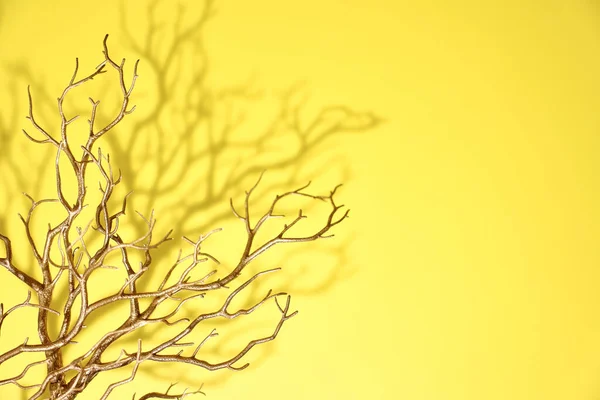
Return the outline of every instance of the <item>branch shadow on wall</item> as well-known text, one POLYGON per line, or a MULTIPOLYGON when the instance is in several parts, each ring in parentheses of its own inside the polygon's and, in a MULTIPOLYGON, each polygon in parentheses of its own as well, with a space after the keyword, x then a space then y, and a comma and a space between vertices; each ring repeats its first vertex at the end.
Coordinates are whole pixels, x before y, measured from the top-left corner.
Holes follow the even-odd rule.
MULTIPOLYGON (((148 25, 145 32, 133 31, 129 25, 133 21, 123 5, 121 22, 122 32, 115 36, 125 41, 127 53, 140 57, 146 79, 153 79, 152 101, 134 113, 135 117, 105 137, 104 147, 108 148, 113 164, 121 170, 124 177, 125 192, 133 191, 130 206, 147 216, 151 209, 170 227, 176 228, 176 236, 196 237, 216 227, 236 222, 229 206, 229 198, 239 198, 264 170, 267 178, 254 199, 258 203, 269 200, 277 193, 301 186, 319 176, 330 186, 351 180, 350 161, 334 149, 347 134, 363 134, 377 127, 382 121, 373 113, 356 111, 344 105, 335 105, 312 109, 308 104, 306 85, 295 85, 279 94, 276 101, 262 94, 253 81, 231 86, 220 86, 210 80, 210 57, 205 46, 205 28, 215 14, 214 2, 207 0, 192 22, 184 23, 184 17, 192 12, 181 4, 171 20, 165 18, 160 7, 171 6, 169 2, 151 1, 145 16, 148 25)), ((315 243, 294 250, 281 252, 268 262, 286 267, 276 285, 293 295, 312 296, 326 292, 353 273, 353 265, 347 254, 349 239, 335 242, 315 243), (319 260, 318 271, 310 261, 298 261, 308 252, 312 260, 319 260)), ((20 131, 17 127, 22 120, 12 114, 0 121, 0 142, 13 150, 0 152, 0 162, 13 178, 12 188, 37 187, 23 168, 27 164, 14 162, 19 154, 12 143, 20 131)), ((26 64, 22 63, 7 68, 17 83, 26 82, 32 86, 39 101, 48 106, 42 112, 50 112, 56 96, 47 92, 44 84, 26 64)), ((227 356, 238 341, 261 327, 249 324, 218 337, 218 344, 206 350, 206 359, 217 359, 227 356)), ((170 242, 153 256, 153 264, 161 265, 174 260, 182 241, 170 242)), ((250 286, 244 300, 250 305, 267 292, 265 285, 275 281, 250 286)), ((253 350, 253 365, 263 362, 274 348, 273 344, 253 350)), ((160 365, 148 364, 139 371, 161 381, 165 375, 160 365)), ((209 387, 223 383, 231 374, 214 377, 209 372, 199 378, 209 387)), ((199 386, 198 374, 188 368, 189 373, 178 379, 185 386, 199 386)), ((154 327, 141 333, 144 340, 156 337, 164 327, 154 327)), ((148 226, 142 221, 131 219, 134 230, 141 236, 148 226)), ((146 283, 149 288, 159 280, 161 269, 150 269, 151 278, 146 283)), ((87 115, 89 111, 85 104, 71 104, 74 114, 87 115)), ((112 116, 99 110, 97 123, 106 125, 112 116)), ((134 347, 139 335, 118 342, 128 348, 134 347)), ((210 326, 219 330, 229 324, 226 320, 210 326)), ((52 162, 49 152, 40 168, 52 162)), ((92 316, 89 327, 99 322, 92 316)), ((0 179, 9 179, 7 174, 0 174, 0 179)), ((192 316, 193 309, 183 311, 192 316)))

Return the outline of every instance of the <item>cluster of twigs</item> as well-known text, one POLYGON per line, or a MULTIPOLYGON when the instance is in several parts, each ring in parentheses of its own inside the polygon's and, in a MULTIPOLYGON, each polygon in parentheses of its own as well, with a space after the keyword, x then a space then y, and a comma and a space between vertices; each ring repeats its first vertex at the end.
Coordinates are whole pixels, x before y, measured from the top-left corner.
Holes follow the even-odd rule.
MULTIPOLYGON (((127 84, 124 69, 125 59, 118 63, 110 56, 106 37, 103 43, 104 60, 91 74, 78 79, 78 62, 71 79, 58 99, 60 122, 59 133, 55 134, 41 126, 35 118, 32 97, 29 90, 29 119, 36 132, 22 131, 30 141, 53 148, 56 152, 54 165, 57 198, 31 199, 31 206, 27 214, 21 218, 30 248, 39 270, 39 278, 16 263, 10 238, 0 233, 4 250, 0 265, 30 288, 30 292, 25 301, 6 310, 0 305, 0 329, 8 316, 26 307, 36 308, 39 343, 30 343, 28 337, 20 344, 0 354, 0 365, 16 357, 33 354, 42 359, 30 363, 13 376, 0 380, 0 385, 13 384, 25 390, 35 390, 30 399, 70 400, 86 389, 99 374, 133 365, 130 377, 109 385, 101 398, 106 399, 118 387, 132 381, 141 365, 148 362, 183 363, 209 370, 225 369, 238 370, 246 368, 248 363, 237 365, 253 347, 274 340, 285 322, 296 314, 290 310, 290 296, 283 292, 268 292, 252 306, 234 311, 230 310, 232 301, 256 280, 277 269, 263 270, 240 283, 240 277, 248 265, 269 249, 280 244, 313 241, 332 236, 330 230, 349 216, 334 199, 337 188, 322 197, 305 192, 309 185, 275 196, 267 211, 254 220, 250 199, 261 179, 246 193, 242 207, 236 207, 231 200, 232 213, 244 224, 246 232, 245 245, 237 263, 230 271, 217 279, 215 269, 199 273, 199 266, 220 263, 213 255, 203 250, 203 243, 215 230, 194 240, 184 238, 191 247, 189 253, 180 252, 176 260, 169 265, 160 284, 153 290, 140 289, 140 281, 151 269, 159 270, 165 266, 153 259, 154 251, 171 238, 170 233, 155 239, 155 220, 153 212, 147 217, 138 213, 145 226, 144 232, 130 240, 123 238, 121 224, 127 209, 127 195, 122 200, 122 205, 116 212, 110 211, 115 189, 121 182, 121 173, 116 174, 111 165, 110 157, 98 147, 98 141, 135 110, 130 101, 137 77, 137 61, 131 80, 127 84), (218 362, 209 362, 202 358, 202 348, 206 341, 217 334, 214 330, 201 342, 185 341, 199 324, 215 319, 232 319, 249 314, 270 301, 274 303, 280 315, 272 334, 252 340, 234 356, 218 362), (78 116, 67 116, 64 106, 65 99, 72 90, 109 71, 116 72, 121 99, 118 111, 106 124, 99 124, 97 118, 100 102, 90 98, 91 109, 88 124, 87 140, 78 150, 70 141, 69 128, 78 116), (257 236, 271 220, 285 217, 277 210, 280 203, 288 198, 298 196, 327 203, 331 209, 317 229, 309 234, 295 234, 295 228, 306 216, 302 210, 273 234, 260 241, 257 236), (101 313, 117 303, 129 304, 129 312, 117 329, 110 329, 94 344, 67 362, 64 358, 64 350, 76 343, 91 315, 101 313), (121 337, 138 335, 142 327, 153 324, 179 326, 176 333, 160 343, 145 346, 140 337, 136 351, 121 350, 119 357, 108 357, 107 353, 121 337), (42 243, 36 241, 32 218, 38 208, 47 203, 54 203, 64 210, 65 218, 55 225, 49 224, 42 243), (181 308, 186 302, 206 296, 211 291, 230 290, 231 285, 235 286, 216 310, 198 312, 193 318, 181 318, 181 308), (99 270, 114 269, 125 273, 125 283, 113 293, 94 300, 90 295, 98 281, 93 279, 99 270), (96 207, 93 220, 83 228, 77 225, 89 200, 88 167, 97 170, 103 179, 100 185, 101 197, 96 207), (38 365, 46 365, 46 376, 37 384, 21 384, 30 369, 38 365), (63 181, 65 164, 76 178, 77 193, 72 200, 68 194, 63 181), (58 287, 65 283, 68 290, 62 309, 56 308, 58 287), (53 335, 49 326, 49 314, 60 316, 58 334, 53 335), (121 265, 116 266, 106 261, 115 255, 120 255, 121 265), (134 255, 143 259, 136 265, 131 261, 134 255), (31 302, 31 292, 37 296, 37 304, 31 302)), ((181 398, 201 391, 172 394, 168 391, 144 394, 140 399, 163 398, 181 398)))
POLYGON ((144 35, 130 27, 125 9, 122 13, 122 29, 127 46, 143 59, 154 84, 155 101, 142 118, 134 122, 130 134, 109 137, 112 155, 129 175, 138 168, 150 166, 158 172, 150 187, 135 183, 136 194, 147 198, 146 204, 168 212, 175 225, 189 231, 188 220, 199 221, 203 229, 222 223, 231 213, 223 206, 223 200, 245 189, 247 182, 263 171, 276 171, 276 178, 255 195, 261 199, 272 191, 301 185, 317 173, 342 167, 344 163, 327 160, 326 164, 317 160, 333 138, 346 134, 365 132, 379 125, 381 119, 370 112, 358 112, 344 105, 331 105, 323 107, 310 114, 305 110, 307 99, 301 91, 301 85, 295 85, 278 96, 277 108, 264 117, 266 123, 257 128, 246 128, 252 121, 249 103, 261 103, 261 95, 251 82, 222 87, 211 80, 212 60, 208 53, 205 36, 206 27, 216 13, 215 0, 204 0, 199 15, 186 24, 183 17, 188 10, 180 4, 172 23, 165 21, 160 9, 167 2, 151 1, 145 16, 148 26, 144 35), (131 148, 144 149, 140 157, 132 158, 129 154, 131 148), (166 195, 175 189, 182 192, 181 200, 166 195), (287 141, 285 146, 280 145, 282 137, 287 141), (177 214, 170 210, 183 210, 177 214))

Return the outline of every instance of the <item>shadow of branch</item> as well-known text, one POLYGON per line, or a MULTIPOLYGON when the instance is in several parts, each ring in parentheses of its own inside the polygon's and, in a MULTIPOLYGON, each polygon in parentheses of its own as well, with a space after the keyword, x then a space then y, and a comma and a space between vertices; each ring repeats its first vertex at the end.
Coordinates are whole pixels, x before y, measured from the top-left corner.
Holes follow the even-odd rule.
MULTIPOLYGON (((172 20, 165 20, 158 8, 168 2, 150 1, 147 11, 148 30, 134 33, 129 27, 130 20, 123 1, 121 34, 130 50, 137 54, 153 82, 152 101, 130 125, 106 137, 112 160, 122 171, 127 192, 134 191, 132 202, 137 210, 147 216, 152 208, 179 236, 196 237, 233 219, 228 198, 238 196, 251 186, 261 172, 269 171, 269 182, 255 194, 257 203, 269 198, 275 193, 305 184, 311 177, 324 175, 335 183, 350 180, 352 172, 347 159, 335 149, 345 135, 365 133, 379 126, 382 120, 371 112, 358 112, 344 105, 330 105, 311 112, 307 102, 307 91, 304 85, 294 85, 276 96, 276 101, 264 96, 253 81, 225 87, 214 84, 210 78, 210 58, 205 46, 205 28, 215 14, 214 1, 206 0, 192 23, 183 24, 183 15, 190 11, 181 3, 172 20)), ((318 277, 311 275, 312 265, 293 268, 277 284, 294 295, 311 296, 322 294, 351 275, 347 253, 348 242, 341 242, 333 250, 330 243, 308 250, 315 258, 321 252, 329 257, 319 266, 321 273, 318 277)), ((2 182, 11 179, 14 187, 38 187, 40 183, 30 182, 28 173, 13 160, 20 155, 14 144, 19 121, 12 115, 0 121, 0 142, 11 150, 0 152, 0 163, 8 172, 0 175, 2 182)), ((10 65, 7 70, 15 77, 32 84, 40 100, 47 105, 53 104, 54 98, 25 63, 10 65)), ((206 353, 207 358, 218 358, 233 343, 252 332, 247 328, 231 331, 206 353)), ((153 255, 153 264, 164 265, 175 258, 178 244, 167 244, 153 255)), ((248 287, 247 304, 253 304, 266 293, 265 283, 248 287)), ((285 265, 308 251, 299 249, 285 252, 272 262, 285 265)), ((273 347, 268 345, 257 352, 253 364, 264 363, 273 347)), ((147 365, 143 371, 156 379, 164 379, 159 366, 147 365)), ((96 120, 105 125, 113 118, 109 110, 99 109, 96 120)), ((149 271, 148 287, 153 285, 163 271, 157 268, 149 271)), ((140 237, 147 228, 143 221, 132 220, 134 229, 140 237)), ((203 380, 210 385, 223 384, 228 377, 222 376, 203 380)), ((90 113, 83 104, 69 104, 76 114, 90 113)), ((180 381, 191 386, 198 385, 198 379, 185 374, 180 381)), ((149 341, 161 328, 145 330, 141 338, 149 341)), ((134 346, 140 336, 125 338, 120 344, 134 346)), ((92 316, 90 326, 98 321, 92 316)), ((0 214, 0 231, 4 221, 0 214)), ((39 170, 33 176, 44 176, 39 170)), ((214 326, 217 330, 226 320, 214 326)))

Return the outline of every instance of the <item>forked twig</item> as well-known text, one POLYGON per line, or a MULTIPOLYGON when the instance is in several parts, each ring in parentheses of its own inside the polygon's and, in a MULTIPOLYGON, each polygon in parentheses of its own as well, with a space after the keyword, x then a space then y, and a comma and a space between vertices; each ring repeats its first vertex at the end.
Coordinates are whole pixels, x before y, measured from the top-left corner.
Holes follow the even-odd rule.
MULTIPOLYGON (((309 184, 276 196, 266 210, 254 221, 252 195, 261 182, 262 174, 243 199, 243 211, 237 210, 231 198, 231 210, 246 228, 244 247, 235 266, 218 267, 224 272, 219 276, 214 266, 220 264, 217 257, 204 250, 205 241, 221 230, 216 229, 193 240, 184 235, 183 240, 189 247, 187 252, 180 251, 176 260, 169 264, 159 285, 153 289, 141 285, 149 270, 161 267, 153 258, 156 249, 171 239, 171 232, 155 238, 156 219, 153 210, 148 216, 138 213, 145 229, 133 238, 126 238, 122 231, 126 215, 128 194, 116 203, 122 205, 115 211, 113 205, 116 190, 123 176, 113 168, 110 156, 98 147, 99 141, 136 108, 130 105, 137 77, 137 61, 129 82, 124 75, 125 59, 117 63, 112 57, 105 37, 103 43, 103 60, 92 73, 78 79, 80 63, 76 60, 74 73, 57 100, 60 126, 56 132, 44 129, 35 118, 32 94, 28 88, 29 108, 28 118, 41 137, 37 139, 25 132, 26 137, 35 144, 52 145, 55 150, 54 167, 57 198, 36 200, 26 195, 32 203, 28 213, 21 217, 27 239, 42 279, 37 279, 26 273, 15 264, 12 244, 8 236, 0 235, 4 250, 0 265, 30 288, 26 300, 5 311, 0 303, 0 329, 8 315, 27 307, 36 309, 39 343, 30 343, 27 338, 19 345, 0 353, 0 364, 28 353, 43 356, 44 360, 28 364, 18 375, 0 381, 0 385, 13 384, 23 389, 36 389, 29 399, 73 400, 100 374, 134 365, 130 376, 109 385, 100 399, 106 400, 120 387, 134 380, 139 369, 146 361, 185 364, 208 370, 243 370, 250 364, 242 360, 255 347, 275 339, 286 321, 298 313, 290 310, 291 298, 287 293, 269 291, 251 306, 232 311, 231 302, 259 278, 278 269, 263 270, 243 279, 248 266, 269 249, 280 244, 315 241, 333 236, 332 229, 348 217, 348 211, 334 200, 338 187, 325 196, 308 193, 309 184), (219 319, 228 320, 249 315, 268 303, 273 303, 280 314, 272 334, 251 340, 233 356, 220 361, 210 362, 204 358, 203 347, 207 340, 217 336, 215 328, 199 343, 191 337, 198 325, 219 319), (104 74, 111 69, 116 73, 121 99, 118 113, 103 126, 97 119, 100 101, 91 100, 88 137, 78 149, 70 143, 72 123, 79 117, 70 115, 64 104, 71 91, 104 74), (76 343, 93 317, 122 302, 129 304, 129 314, 114 328, 107 328, 96 343, 66 361, 64 353, 65 348, 76 343), (307 216, 302 209, 290 220, 278 209, 282 203, 294 197, 326 204, 329 210, 322 222, 311 233, 301 233, 297 228, 307 216), (38 207, 48 203, 58 204, 62 214, 59 223, 49 224, 41 242, 34 226, 34 215, 38 207), (183 306, 212 292, 230 290, 218 309, 198 308, 192 317, 182 317, 183 306), (89 173, 91 167, 101 176, 100 195, 92 220, 79 226, 89 196, 89 173), (98 287, 96 278, 102 269, 121 273, 122 286, 100 297, 90 294, 98 287), (145 343, 145 351, 139 338, 141 329, 152 324, 163 324, 173 331, 158 344, 145 343), (137 352, 131 354, 123 348, 117 358, 109 359, 108 355, 125 336, 138 338, 137 352), (31 367, 46 364, 46 375, 38 384, 26 385, 21 382, 31 367), (76 194, 70 196, 65 188, 67 172, 75 177, 76 194), (48 324, 50 313, 59 319, 58 334, 52 334, 48 324), (269 234, 260 235, 274 218, 280 221, 280 227, 269 234), (60 312, 52 308, 57 299, 62 301, 60 312), (38 304, 31 302, 32 292, 37 296, 38 304), (57 290, 67 288, 64 296, 57 290), (115 264, 113 255, 121 257, 115 264)), ((170 395, 171 385, 164 393, 154 392, 143 395, 140 400, 155 398, 172 399, 201 394, 201 390, 170 395)))

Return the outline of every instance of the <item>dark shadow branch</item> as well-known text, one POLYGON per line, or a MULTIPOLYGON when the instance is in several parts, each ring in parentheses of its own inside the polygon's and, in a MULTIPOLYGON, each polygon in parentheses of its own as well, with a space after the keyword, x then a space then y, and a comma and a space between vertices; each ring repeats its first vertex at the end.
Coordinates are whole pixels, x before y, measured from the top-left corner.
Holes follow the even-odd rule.
MULTIPOLYGON (((116 136, 110 138, 111 153, 125 173, 139 178, 131 184, 139 199, 145 197, 144 205, 168 213, 168 218, 186 235, 196 236, 198 231, 205 231, 229 218, 229 211, 221 207, 226 199, 242 191, 255 176, 266 170, 275 181, 258 196, 307 182, 309 176, 303 170, 313 166, 319 153, 329 149, 330 139, 349 133, 365 132, 377 126, 381 120, 371 113, 359 113, 346 106, 327 106, 307 118, 303 115, 304 102, 298 85, 283 93, 278 108, 258 135, 253 132, 254 128, 247 124, 261 99, 256 90, 248 84, 220 88, 210 80, 210 59, 205 46, 205 31, 208 23, 215 14, 214 1, 206 0, 199 15, 191 23, 183 24, 182 14, 188 11, 181 4, 174 21, 165 21, 158 9, 164 2, 154 1, 149 5, 147 14, 148 28, 143 36, 128 29, 128 19, 124 9, 122 21, 123 30, 130 46, 149 68, 157 98, 143 118, 135 122, 131 134, 123 140, 116 136), (141 182, 146 178, 135 172, 150 167, 156 172, 150 185, 141 182), (175 192, 183 194, 176 200, 167 194, 175 192), (138 157, 129 157, 132 149, 140 152, 138 157), (187 221, 195 221, 191 226, 187 221)), ((335 167, 336 165, 320 164, 321 169, 335 167)))
MULTIPOLYGON (((158 8, 163 2, 154 0, 148 8, 149 27, 144 36, 128 29, 128 17, 123 13, 123 29, 129 37, 130 46, 141 58, 146 79, 153 77, 155 99, 141 118, 133 119, 125 130, 121 129, 110 109, 93 100, 87 105, 69 101, 68 89, 61 95, 63 108, 76 111, 67 117, 61 112, 61 135, 73 121, 71 115, 90 115, 91 127, 102 126, 118 132, 103 137, 104 147, 110 149, 111 155, 84 146, 74 161, 85 161, 100 173, 102 196, 91 225, 84 227, 73 225, 63 241, 64 232, 56 232, 49 245, 60 253, 58 261, 43 253, 49 241, 32 245, 32 260, 36 264, 47 262, 54 299, 67 299, 57 310, 62 312, 58 335, 41 343, 32 353, 51 354, 53 375, 43 388, 47 392, 64 390, 67 396, 75 396, 98 374, 92 368, 84 370, 84 366, 105 362, 106 351, 119 346, 133 345, 141 338, 147 345, 152 333, 193 320, 193 311, 184 310, 184 305, 205 297, 209 290, 203 284, 215 284, 218 273, 211 270, 197 278, 189 278, 199 266, 217 262, 216 258, 201 250, 208 229, 226 222, 233 212, 222 205, 242 192, 257 175, 268 169, 270 180, 251 190, 256 204, 267 201, 271 193, 297 187, 322 171, 346 167, 346 162, 338 157, 324 159, 318 155, 330 151, 335 139, 345 134, 366 132, 379 124, 381 120, 371 113, 361 113, 344 106, 328 106, 309 114, 305 111, 306 103, 297 85, 281 95, 278 109, 258 134, 251 125, 255 106, 264 100, 250 84, 220 88, 211 81, 209 57, 204 45, 204 29, 214 14, 214 3, 209 0, 194 22, 183 25, 183 5, 174 21, 164 21, 158 8), (101 345, 75 364, 62 360, 62 349, 73 345, 85 326, 92 326, 103 309, 115 303, 129 303, 129 315, 118 328, 101 337, 101 345), (90 293, 84 284, 94 272, 116 268, 107 259, 119 253, 126 280, 121 290, 100 300, 88 303, 84 312, 80 301, 90 293), (154 208, 183 236, 193 250, 171 262, 175 248, 162 238, 153 242, 154 208), (132 199, 137 209, 145 210, 137 220, 127 219, 128 227, 135 227, 135 240, 126 240, 118 229, 125 217, 127 196, 116 213, 108 204, 117 185, 127 192, 136 191, 132 199), (150 265, 170 265, 169 279, 176 279, 179 268, 190 268, 184 279, 195 279, 197 286, 183 282, 181 290, 173 289, 174 282, 168 280, 152 287, 165 273, 150 265), (142 318, 146 309, 139 302, 161 298, 157 306, 173 305, 168 312, 158 315, 156 309, 137 326, 130 319, 142 318), (153 183, 144 182, 146 168, 154 170, 153 183), (142 263, 133 262, 133 253, 141 253, 142 263), (118 175, 111 170, 111 164, 120 165, 118 175), (87 241, 92 237, 101 247, 94 247, 87 241), (164 35, 166 29, 173 35, 164 35), (121 180, 121 171, 127 179, 121 180)), ((35 129, 26 133, 34 142, 42 142, 49 156, 52 152, 75 170, 73 161, 61 147, 62 137, 45 137, 43 123, 37 121, 38 109, 36 101, 35 115, 30 116, 35 129)), ((333 251, 339 261, 326 278, 303 288, 306 294, 329 287, 340 278, 345 255, 344 246, 333 251)), ((56 104, 55 96, 44 91, 45 84, 25 68, 13 68, 14 73, 32 83, 36 98, 46 104, 56 104)), ((264 294, 261 282, 243 288, 249 307, 264 294)), ((263 266, 251 264, 252 258, 231 278, 232 282, 244 271, 252 276, 261 273, 263 266)), ((302 211, 283 227, 283 237, 306 217, 302 211)), ((277 215, 293 213, 293 207, 276 200, 282 210, 265 218, 271 222, 277 215)), ((284 276, 284 286, 298 291, 297 274, 284 276)), ((213 355, 221 359, 228 355, 218 350, 202 348, 203 360, 213 355)), ((219 330, 227 325, 229 318, 212 318, 209 325, 219 330)), ((58 181, 56 202, 75 207, 61 192, 61 185, 58 181)), ((337 208, 332 198, 305 195, 318 203, 330 202, 337 208)), ((145 395, 173 396, 141 398, 177 398, 168 392, 145 395)), ((249 256, 260 247, 253 237, 249 256)), ((154 374, 153 362, 146 365, 144 370, 154 374)), ((239 216, 245 227, 243 206, 239 206, 239 216)), ((294 258, 294 252, 285 252, 281 259, 294 258)), ((134 354, 130 354, 130 365, 138 366, 134 354)), ((48 281, 42 268, 40 285, 48 281)), ((304 197, 303 193, 289 193, 287 197, 304 197)), ((218 343, 235 342, 228 336, 218 343)), ((37 207, 33 193, 31 213, 37 207)), ((226 283, 221 282, 220 291, 228 290, 226 283)), ((303 238, 308 241, 322 238, 318 236, 303 238)), ((30 351, 26 340, 21 348, 30 351)), ((41 303, 51 314, 54 309, 41 303)), ((59 180, 61 172, 57 167, 55 172, 59 180)), ((270 245, 287 243, 283 239, 270 245)), ((122 71, 118 83, 124 83, 122 71)), ((192 386, 198 382, 185 380, 192 386)))
MULTIPOLYGON (((253 212, 251 197, 258 189, 260 178, 246 193, 241 206, 230 200, 231 211, 241 222, 246 232, 245 242, 237 263, 220 276, 214 268, 200 272, 203 267, 219 263, 217 258, 203 250, 204 241, 216 231, 199 236, 198 240, 184 239, 191 248, 188 253, 181 253, 165 272, 160 272, 160 264, 153 256, 158 248, 171 239, 170 233, 155 238, 156 220, 152 211, 148 217, 138 213, 145 229, 130 239, 121 236, 122 225, 127 209, 127 196, 120 199, 121 207, 113 208, 116 187, 122 183, 122 174, 113 170, 111 158, 96 144, 134 110, 131 100, 137 77, 137 62, 130 79, 125 76, 125 59, 117 63, 110 54, 105 37, 103 44, 104 61, 91 73, 79 79, 78 60, 71 80, 58 98, 59 129, 54 134, 36 119, 32 93, 28 90, 29 106, 28 119, 35 130, 22 132, 33 143, 52 148, 55 152, 54 164, 56 198, 30 199, 31 205, 27 214, 21 217, 27 239, 42 279, 37 279, 23 272, 13 261, 13 250, 9 236, 0 235, 6 255, 0 261, 3 266, 37 295, 38 303, 31 303, 31 293, 25 301, 7 310, 0 306, 0 325, 12 313, 26 307, 34 307, 37 313, 39 343, 30 344, 28 340, 0 354, 0 364, 26 354, 39 354, 44 360, 31 363, 15 376, 2 380, 0 384, 13 384, 23 389, 36 389, 30 399, 72 400, 101 373, 133 365, 131 376, 108 386, 102 398, 107 398, 115 389, 133 380, 140 366, 145 362, 186 364, 210 371, 221 369, 239 370, 248 367, 248 363, 237 365, 255 347, 275 339, 286 321, 297 313, 290 310, 290 296, 285 293, 269 291, 251 306, 230 311, 233 300, 260 277, 277 269, 263 269, 239 284, 248 267, 267 251, 282 244, 308 242, 333 237, 332 229, 348 217, 348 211, 335 200, 338 186, 326 195, 313 195, 307 191, 309 184, 275 196, 264 213, 253 212), (230 320, 249 315, 267 303, 273 303, 281 314, 271 334, 251 340, 233 356, 217 362, 209 362, 203 357, 202 347, 206 340, 216 335, 214 331, 198 344, 190 337, 200 323, 219 319, 230 320), (90 98, 88 138, 78 147, 73 145, 70 126, 79 116, 66 111, 65 102, 68 94, 110 70, 114 74, 121 95, 116 114, 102 122, 97 119, 100 102, 90 98), (63 353, 66 348, 75 344, 94 313, 98 314, 117 303, 129 303, 129 312, 118 328, 105 332, 97 342, 72 359, 66 360, 63 353), (301 198, 325 204, 330 210, 312 231, 297 229, 308 215, 300 208, 294 217, 285 218, 283 203, 292 198, 301 198), (42 241, 37 240, 31 218, 40 205, 53 202, 63 210, 64 218, 55 224, 49 223, 42 241), (182 317, 180 311, 184 304, 214 291, 228 291, 235 286, 216 310, 196 311, 194 318, 182 317), (106 269, 120 271, 126 278, 120 289, 96 299, 91 298, 98 289, 98 272, 106 269), (185 325, 160 343, 143 346, 139 332, 144 326, 162 324, 171 327, 185 325), (77 225, 93 197, 89 191, 89 169, 95 170, 101 179, 99 197, 90 223, 84 228, 77 225), (125 336, 136 337, 138 344, 135 354, 123 349, 115 360, 106 353, 117 345, 117 341, 125 336), (39 384, 23 385, 21 381, 30 369, 44 363, 48 372, 39 384), (164 276, 159 285, 151 290, 141 289, 138 284, 153 269, 164 276), (75 178, 76 193, 70 196, 65 189, 64 176, 66 168, 75 178), (49 313, 63 318, 58 334, 52 335, 49 329, 49 313), (60 284, 66 285, 67 295, 62 307, 57 309, 57 289, 60 284), (120 263, 109 262, 114 255, 120 256, 120 263), (136 266, 131 260, 135 256, 142 260, 136 266), (267 224, 271 228, 262 236, 267 224), (276 230, 275 221, 282 221, 276 230), (185 354, 186 347, 194 350, 185 354)), ((149 393, 141 398, 169 398, 167 393, 149 393)))

